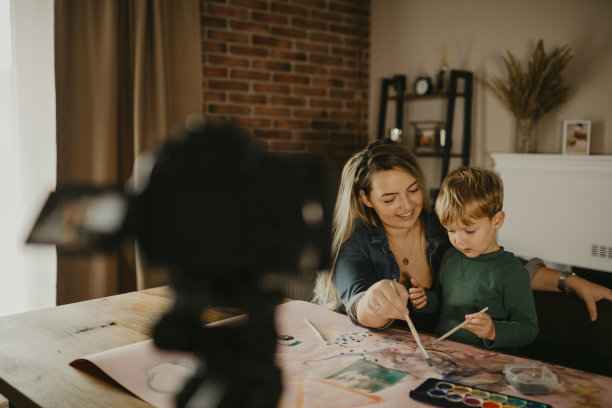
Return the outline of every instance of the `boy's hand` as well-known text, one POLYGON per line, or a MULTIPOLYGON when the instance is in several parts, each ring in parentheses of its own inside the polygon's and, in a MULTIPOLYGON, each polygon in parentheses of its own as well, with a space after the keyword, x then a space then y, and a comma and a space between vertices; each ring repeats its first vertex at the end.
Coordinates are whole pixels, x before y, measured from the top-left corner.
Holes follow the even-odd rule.
POLYGON ((470 315, 466 315, 466 320, 464 324, 463 323, 463 328, 468 330, 472 332, 480 338, 489 339, 487 340, 494 341, 495 339, 495 327, 491 318, 486 312, 478 312, 470 315))
POLYGON ((409 289, 409 298, 411 303, 415 309, 420 310, 425 306, 427 302, 427 297, 424 288, 421 287, 416 279, 412 278, 411 279, 412 288, 409 289))

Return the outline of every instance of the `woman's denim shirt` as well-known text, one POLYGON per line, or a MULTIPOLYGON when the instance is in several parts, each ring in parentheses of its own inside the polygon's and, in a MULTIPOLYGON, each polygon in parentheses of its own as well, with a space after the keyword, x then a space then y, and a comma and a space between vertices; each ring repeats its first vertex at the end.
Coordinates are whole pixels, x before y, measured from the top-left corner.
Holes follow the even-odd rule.
MULTIPOLYGON (((333 280, 338 294, 342 302, 340 310, 347 313, 354 324, 359 324, 356 318, 356 307, 359 300, 371 285, 382 279, 387 279, 399 281, 400 274, 399 267, 391 250, 384 230, 366 226, 362 223, 358 222, 352 235, 341 245, 333 273, 333 280)), ((432 213, 423 212, 427 245, 426 252, 432 277, 432 282, 435 287, 444 252, 451 247, 447 232, 441 225, 436 215, 432 213)), ((422 319, 423 314, 412 314, 412 319, 417 328, 433 333, 437 316, 432 316, 422 319)), ((518 258, 526 267, 531 278, 544 263, 540 258, 533 258, 528 261, 524 259, 518 258)), ((381 329, 389 327, 393 321, 381 329)))
MULTIPOLYGON (((399 267, 391 250, 384 230, 366 226, 362 223, 358 222, 353 233, 341 246, 336 261, 333 278, 336 289, 346 312, 354 323, 358 324, 356 317, 356 304, 370 286, 382 279, 387 279, 399 281, 400 275, 399 267)), ((433 279, 435 283, 444 252, 451 246, 446 231, 440 224, 437 217, 432 213, 423 212, 427 244, 426 253, 433 279)))

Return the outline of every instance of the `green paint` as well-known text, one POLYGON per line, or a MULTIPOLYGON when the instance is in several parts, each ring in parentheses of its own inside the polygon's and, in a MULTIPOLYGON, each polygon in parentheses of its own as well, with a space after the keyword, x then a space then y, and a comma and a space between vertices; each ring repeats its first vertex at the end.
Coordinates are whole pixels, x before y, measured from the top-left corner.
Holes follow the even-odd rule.
POLYGON ((381 365, 365 360, 358 360, 350 366, 325 378, 340 383, 350 388, 364 390, 368 392, 373 393, 380 391, 399 382, 408 373, 401 371, 387 368, 381 365))

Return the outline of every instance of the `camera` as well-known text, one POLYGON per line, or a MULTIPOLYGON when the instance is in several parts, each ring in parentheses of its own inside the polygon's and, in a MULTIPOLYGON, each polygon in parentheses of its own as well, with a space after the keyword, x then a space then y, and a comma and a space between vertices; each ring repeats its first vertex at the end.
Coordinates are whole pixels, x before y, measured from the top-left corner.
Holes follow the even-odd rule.
POLYGON ((158 347, 195 352, 201 359, 201 367, 178 396, 177 406, 213 407, 275 407, 281 391, 280 373, 273 363, 277 337, 274 326, 274 307, 283 299, 283 293, 264 287, 262 277, 271 272, 306 273, 329 267, 331 219, 327 166, 322 158, 284 155, 267 152, 241 128, 230 125, 207 125, 191 120, 180 136, 161 145, 158 150, 139 159, 142 166, 135 169, 131 187, 60 186, 49 196, 27 242, 56 244, 59 252, 74 253, 111 250, 127 239, 135 239, 146 264, 167 266, 175 297, 173 307, 154 328, 153 337, 158 347), (245 311, 246 318, 234 325, 203 326, 200 315, 209 306, 230 306, 245 311))

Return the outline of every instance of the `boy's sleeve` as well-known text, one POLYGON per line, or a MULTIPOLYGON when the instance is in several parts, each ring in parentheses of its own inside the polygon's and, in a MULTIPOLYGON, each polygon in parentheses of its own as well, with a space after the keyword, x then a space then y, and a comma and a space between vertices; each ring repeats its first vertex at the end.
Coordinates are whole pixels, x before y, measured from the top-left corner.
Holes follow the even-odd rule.
POLYGON ((534 341, 539 331, 538 326, 533 293, 531 289, 529 276, 525 268, 518 263, 513 263, 514 265, 507 271, 500 275, 504 277, 502 283, 503 294, 505 307, 508 317, 504 320, 494 320, 496 336, 495 341, 484 340, 485 347, 503 348, 524 346, 534 341))
POLYGON ((437 290, 424 289, 427 297, 427 301, 425 306, 421 309, 416 312, 429 313, 434 313, 438 311, 440 303, 440 295, 437 290))

